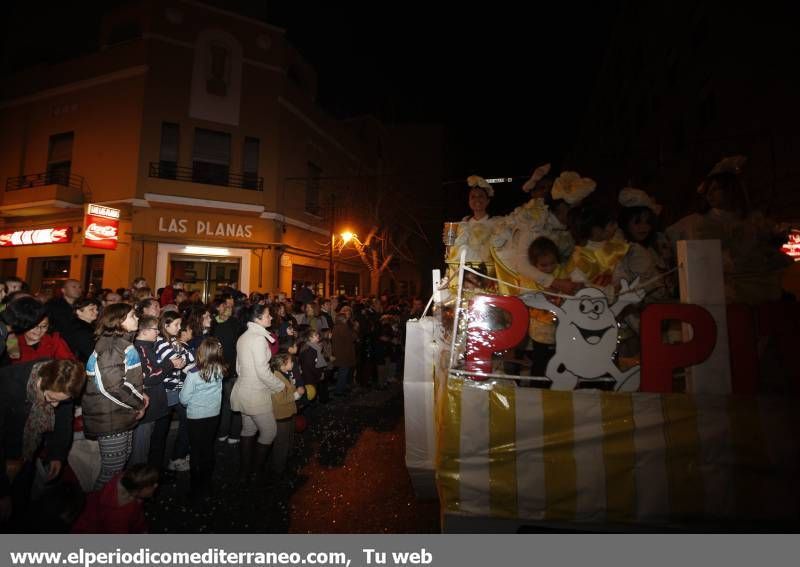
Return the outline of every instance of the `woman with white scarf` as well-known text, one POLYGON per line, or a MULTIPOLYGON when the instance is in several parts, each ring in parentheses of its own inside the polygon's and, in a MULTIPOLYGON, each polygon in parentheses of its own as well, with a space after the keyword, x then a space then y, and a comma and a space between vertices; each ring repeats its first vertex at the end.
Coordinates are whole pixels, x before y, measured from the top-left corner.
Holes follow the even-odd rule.
POLYGON ((277 424, 273 412, 271 395, 283 391, 286 385, 273 374, 269 367, 271 355, 269 343, 276 340, 267 330, 273 322, 267 305, 255 304, 247 312, 247 329, 237 341, 237 379, 231 394, 231 409, 242 413, 242 428, 240 446, 240 475, 243 481, 249 480, 252 472, 258 472, 262 468, 277 431, 277 424))

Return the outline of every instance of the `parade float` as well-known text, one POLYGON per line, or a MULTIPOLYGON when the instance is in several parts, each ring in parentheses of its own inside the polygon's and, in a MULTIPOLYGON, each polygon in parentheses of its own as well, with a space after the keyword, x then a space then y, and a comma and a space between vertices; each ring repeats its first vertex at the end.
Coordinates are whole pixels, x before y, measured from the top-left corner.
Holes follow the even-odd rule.
POLYGON ((591 285, 571 296, 528 289, 519 257, 537 234, 558 235, 540 201, 534 200, 493 224, 491 230, 473 223, 447 223, 444 232, 448 269, 442 276, 434 269, 434 295, 423 318, 408 321, 404 381, 407 467, 419 497, 439 496, 444 532, 509 532, 546 529, 589 531, 703 531, 797 529, 800 509, 797 478, 800 471, 800 421, 797 410, 800 372, 794 358, 800 322, 797 302, 755 306, 726 304, 720 243, 714 240, 677 242, 677 270, 681 302, 647 305, 641 312, 640 355, 628 360, 617 353, 620 311, 641 299, 644 281, 626 282, 614 297, 591 285), (557 319, 555 353, 543 376, 530 376, 518 362, 520 344, 527 338, 531 308, 548 311, 557 319), (668 338, 667 328, 678 329, 678 337, 668 338))

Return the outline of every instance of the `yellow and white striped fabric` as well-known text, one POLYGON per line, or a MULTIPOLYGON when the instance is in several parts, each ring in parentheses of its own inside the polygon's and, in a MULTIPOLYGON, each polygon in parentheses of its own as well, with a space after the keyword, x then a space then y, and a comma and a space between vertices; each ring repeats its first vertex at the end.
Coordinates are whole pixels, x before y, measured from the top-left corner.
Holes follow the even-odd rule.
POLYGON ((791 400, 755 399, 585 391, 563 392, 514 387, 514 382, 476 382, 451 376, 439 388, 437 479, 445 513, 540 521, 622 524, 676 525, 747 520, 783 521, 799 518, 798 484, 800 439, 797 414, 791 409, 791 400))

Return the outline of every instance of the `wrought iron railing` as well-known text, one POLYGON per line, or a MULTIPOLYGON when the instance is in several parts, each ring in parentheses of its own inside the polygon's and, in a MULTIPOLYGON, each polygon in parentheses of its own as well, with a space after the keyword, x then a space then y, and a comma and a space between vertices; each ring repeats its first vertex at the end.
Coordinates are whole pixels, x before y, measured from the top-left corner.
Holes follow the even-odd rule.
POLYGON ((31 174, 15 177, 9 177, 6 182, 6 191, 22 190, 21 189, 51 185, 59 185, 71 187, 83 191, 85 183, 84 177, 64 171, 55 170, 48 172, 31 174))
POLYGON ((173 162, 160 161, 162 162, 150 162, 149 176, 156 178, 224 186, 257 191, 263 191, 263 177, 248 173, 241 174, 233 173, 227 167, 203 162, 197 162, 191 167, 179 166, 173 162))

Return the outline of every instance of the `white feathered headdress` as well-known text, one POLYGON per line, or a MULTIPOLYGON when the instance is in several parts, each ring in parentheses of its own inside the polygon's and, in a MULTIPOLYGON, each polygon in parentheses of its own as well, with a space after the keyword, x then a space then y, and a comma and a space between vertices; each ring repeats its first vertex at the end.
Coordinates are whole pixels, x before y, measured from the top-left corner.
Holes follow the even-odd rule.
POLYGON ((642 190, 630 187, 626 187, 619 192, 619 203, 624 207, 646 207, 653 211, 656 215, 660 214, 662 207, 650 196, 646 192, 642 190))
POLYGON ((485 190, 485 191, 489 197, 494 197, 494 192, 493 187, 483 178, 476 175, 472 175, 467 178, 467 183, 470 188, 479 187, 485 190))
POLYGON ((564 171, 554 182, 551 192, 553 199, 562 199, 570 205, 574 205, 580 202, 595 190, 596 186, 596 182, 589 178, 582 177, 577 172, 571 171, 564 171))
POLYGON ((533 173, 529 180, 523 185, 522 190, 526 192, 529 192, 533 190, 538 182, 546 175, 550 172, 551 166, 552 164, 548 163, 543 165, 536 168, 533 173))

